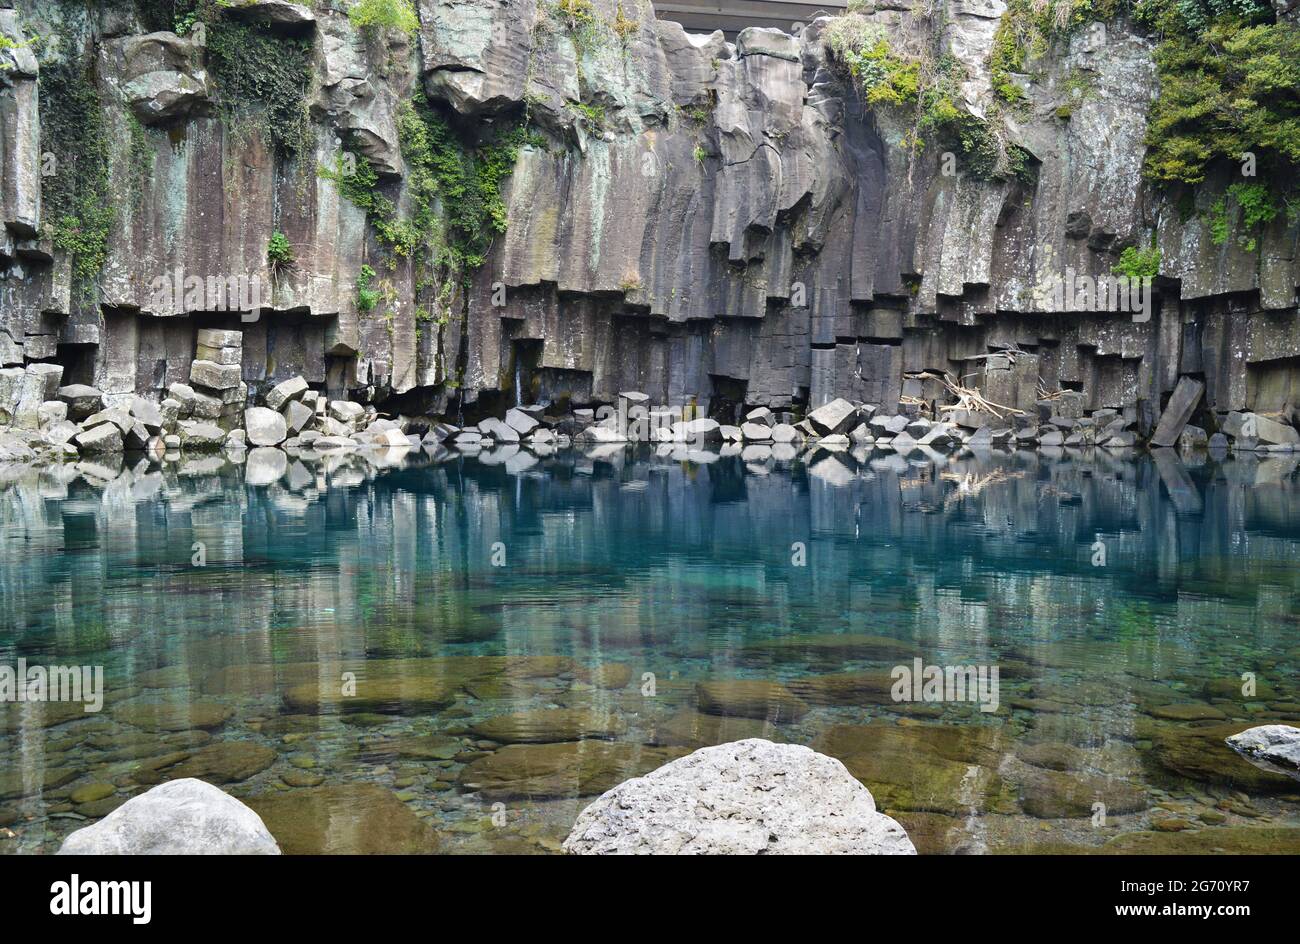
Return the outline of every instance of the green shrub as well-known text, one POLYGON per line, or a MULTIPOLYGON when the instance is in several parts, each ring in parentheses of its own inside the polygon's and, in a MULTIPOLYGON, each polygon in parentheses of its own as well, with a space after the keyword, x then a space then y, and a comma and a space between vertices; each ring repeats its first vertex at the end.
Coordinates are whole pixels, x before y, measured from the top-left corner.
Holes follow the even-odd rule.
POLYGON ((1195 184, 1204 180, 1210 168, 1218 162, 1238 162, 1247 151, 1256 155, 1258 161, 1288 175, 1288 167, 1300 162, 1300 28, 1284 23, 1251 25, 1239 18, 1216 21, 1200 33, 1171 27, 1180 22, 1180 7, 1168 0, 1158 19, 1167 29, 1154 54, 1161 90, 1152 109, 1148 125, 1145 173, 1156 181, 1195 184))
POLYGON ((285 235, 278 230, 273 232, 268 241, 267 252, 267 258, 273 273, 292 267, 295 262, 295 256, 292 246, 285 235))
POLYGON ((867 103, 901 106, 917 101, 921 83, 921 64, 919 60, 896 54, 881 29, 857 13, 836 17, 827 28, 824 42, 834 56, 860 84, 867 103))
POLYGON ((1154 278, 1158 273, 1161 257, 1161 250, 1155 247, 1144 249, 1131 246, 1123 248, 1118 261, 1114 268, 1114 272, 1131 278, 1154 278))
POLYGON ((1257 228, 1274 219, 1282 211, 1265 184, 1258 183, 1237 183, 1228 187, 1225 195, 1218 198, 1211 206, 1208 216, 1211 240, 1216 245, 1223 245, 1232 231, 1229 216, 1229 203, 1235 204, 1241 211, 1241 224, 1242 234, 1238 237, 1239 245, 1248 252, 1253 252, 1257 247, 1257 228))
POLYGON ((357 0, 349 6, 347 13, 350 20, 358 29, 375 30, 390 30, 411 35, 417 34, 419 27, 419 18, 410 0, 357 0))
POLYGON ((381 296, 379 291, 370 287, 377 274, 375 270, 368 264, 363 264, 356 279, 356 301, 358 310, 362 312, 371 312, 376 306, 381 296))

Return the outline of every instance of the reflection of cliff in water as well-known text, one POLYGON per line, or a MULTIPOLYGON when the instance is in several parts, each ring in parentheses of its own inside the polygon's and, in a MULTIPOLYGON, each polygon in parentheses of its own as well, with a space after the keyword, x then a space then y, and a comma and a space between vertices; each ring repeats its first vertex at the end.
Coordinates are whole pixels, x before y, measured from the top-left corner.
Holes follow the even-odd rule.
POLYGON ((765 597, 808 597, 829 614, 862 592, 920 594, 921 572, 977 598, 1030 586, 1040 576, 1065 575, 1086 601, 1102 583, 1168 604, 1187 594, 1255 605, 1264 585, 1291 593, 1300 511, 1295 459, 1245 456, 1190 465, 1171 455, 1129 461, 1102 453, 1058 460, 1031 453, 958 459, 937 466, 879 452, 873 457, 816 453, 810 463, 745 462, 733 455, 705 464, 669 462, 645 448, 617 448, 592 459, 576 451, 553 456, 519 473, 485 455, 380 469, 357 457, 310 465, 291 459, 285 476, 268 487, 246 487, 241 468, 212 459, 191 467, 122 469, 110 482, 69 469, 18 472, 0 495, 6 528, 0 536, 1 606, 12 644, 69 630, 92 645, 193 615, 232 628, 273 624, 285 606, 325 615, 360 636, 377 609, 425 634, 422 645, 465 635, 490 639, 505 621, 512 584, 521 591, 538 579, 559 590, 599 592, 672 571, 676 560, 702 558, 765 597), (430 620, 454 587, 477 597, 468 613, 461 602, 430 620), (808 545, 808 568, 791 567, 792 543, 808 545), (505 545, 506 567, 490 566, 495 543, 505 545), (1098 540, 1104 543, 1106 567, 1092 566, 1098 540), (200 544, 207 566, 192 566, 200 544))

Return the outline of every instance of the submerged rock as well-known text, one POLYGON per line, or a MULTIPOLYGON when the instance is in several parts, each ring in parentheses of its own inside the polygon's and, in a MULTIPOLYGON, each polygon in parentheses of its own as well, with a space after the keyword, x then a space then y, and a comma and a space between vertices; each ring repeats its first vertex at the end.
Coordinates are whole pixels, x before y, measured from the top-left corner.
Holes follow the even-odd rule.
POLYGON ((496 716, 473 725, 470 730, 475 736, 503 743, 541 743, 614 738, 626 731, 626 722, 612 713, 566 708, 516 713, 496 716))
POLYGON ((683 709, 664 719, 655 721, 649 735, 649 742, 658 745, 688 746, 694 748, 712 746, 728 742, 758 738, 779 742, 783 740, 779 729, 769 721, 759 719, 726 717, 707 714, 690 709, 683 709))
POLYGON ((1006 746, 1001 731, 990 726, 912 725, 869 724, 865 725, 833 725, 813 741, 813 749, 840 759, 850 772, 870 789, 880 806, 889 811, 925 811, 957 816, 994 810, 1014 811, 1014 799, 996 771, 1006 746))
POLYGON ((1249 793, 1270 791, 1274 792, 1294 790, 1296 784, 1288 776, 1260 768, 1232 750, 1228 739, 1251 728, 1246 722, 1200 726, 1170 725, 1159 728, 1152 734, 1154 758, 1167 770, 1194 780, 1233 786, 1249 793))
POLYGON ((151 783, 192 777, 219 784, 243 781, 268 768, 276 760, 276 752, 268 746, 249 741, 218 741, 193 752, 180 751, 157 758, 151 762, 142 762, 131 775, 137 783, 151 783))
POLYGON ((760 719, 781 723, 798 720, 808 712, 808 705, 793 694, 782 684, 770 681, 741 679, 703 682, 697 686, 697 696, 700 710, 710 714, 760 719))
POLYGON ((1103 803, 1108 814, 1135 813, 1146 808, 1148 804, 1146 792, 1141 787, 1111 778, 1039 769, 1023 781, 1021 788, 1022 805, 1029 815, 1039 818, 1079 818, 1093 816, 1095 803, 1103 803))
POLYGON ((915 849, 899 823, 878 812, 870 792, 852 777, 841 762, 798 745, 777 744, 761 739, 751 739, 702 749, 610 790, 582 811, 563 846, 567 852, 581 854, 863 854, 915 855, 915 849))
POLYGON ((460 771, 459 784, 464 790, 478 790, 486 799, 541 798, 584 796, 602 793, 628 778, 638 776, 686 753, 681 748, 649 747, 621 742, 581 741, 534 745, 528 744, 510 745, 471 762, 460 771))
POLYGON ((249 807, 258 814, 286 855, 349 854, 425 854, 438 852, 439 841, 436 833, 388 789, 369 783, 335 785, 301 788, 284 793, 247 798, 249 807))
POLYGON ((58 855, 279 855, 280 849, 257 814, 238 800, 215 787, 196 779, 180 779, 155 787, 124 803, 97 823, 74 832, 65 839, 58 855))
POLYGON ((1247 760, 1262 770, 1282 774, 1300 780, 1300 728, 1287 725, 1274 724, 1255 727, 1226 738, 1227 744, 1247 760))

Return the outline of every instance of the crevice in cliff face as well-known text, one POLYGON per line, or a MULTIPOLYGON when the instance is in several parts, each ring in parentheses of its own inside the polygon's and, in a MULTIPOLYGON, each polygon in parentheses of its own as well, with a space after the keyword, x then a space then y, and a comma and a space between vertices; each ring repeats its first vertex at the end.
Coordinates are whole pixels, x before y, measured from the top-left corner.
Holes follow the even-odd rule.
POLYGON ((765 150, 770 150, 779 162, 780 156, 780 152, 768 142, 762 142, 755 147, 748 158, 742 160, 727 162, 723 162, 722 167, 735 167, 747 164, 754 160, 760 151, 765 150))

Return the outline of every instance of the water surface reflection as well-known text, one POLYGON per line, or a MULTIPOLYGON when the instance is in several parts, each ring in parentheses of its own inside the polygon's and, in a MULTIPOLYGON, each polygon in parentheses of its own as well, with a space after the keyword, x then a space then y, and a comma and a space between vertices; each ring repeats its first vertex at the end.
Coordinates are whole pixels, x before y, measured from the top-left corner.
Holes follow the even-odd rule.
POLYGON ((940 455, 817 451, 781 457, 766 448, 722 455, 622 446, 585 451, 308 457, 253 454, 246 469, 218 457, 172 464, 6 471, 0 497, 0 661, 104 664, 108 705, 96 716, 62 704, 0 707, 0 828, 4 852, 52 852, 65 834, 162 779, 199 775, 250 801, 289 851, 555 851, 585 798, 697 746, 754 735, 810 744, 843 760, 926 851, 1106 850, 1300 851, 1300 785, 1239 762, 1221 738, 1262 720, 1300 720, 1300 609, 1297 605, 1300 490, 1294 458, 1250 456, 1193 462, 1095 452, 940 455), (999 666, 1000 710, 985 714, 970 704, 893 702, 888 670, 912 662, 999 666))

